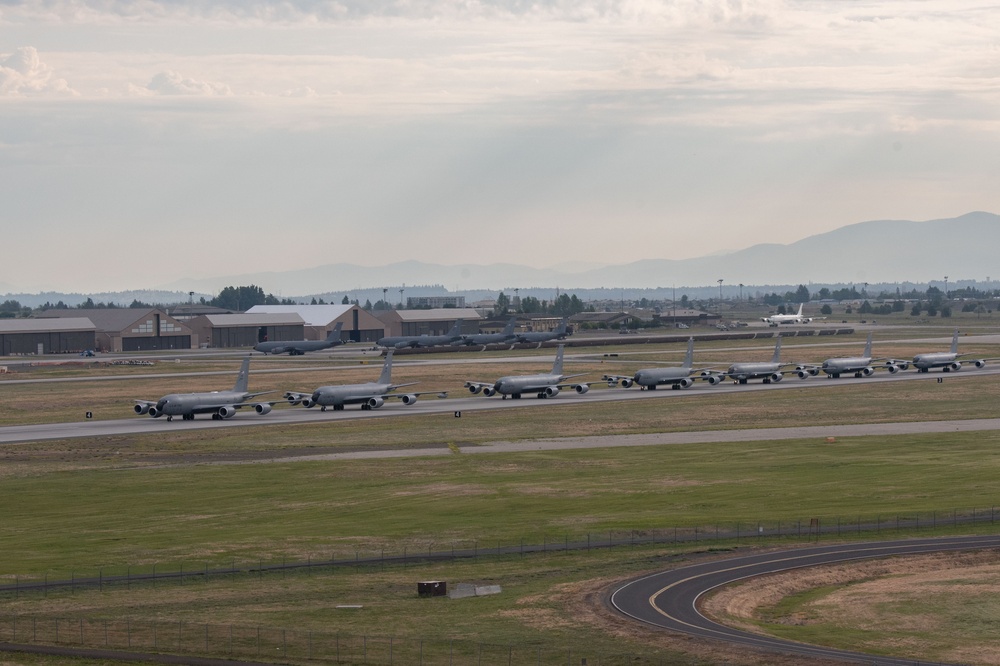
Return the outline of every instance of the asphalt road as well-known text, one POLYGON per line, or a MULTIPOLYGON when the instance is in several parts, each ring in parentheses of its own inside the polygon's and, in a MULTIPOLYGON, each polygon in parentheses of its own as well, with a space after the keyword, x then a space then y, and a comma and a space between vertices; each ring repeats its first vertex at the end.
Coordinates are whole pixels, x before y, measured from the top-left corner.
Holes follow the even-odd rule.
POLYGON ((779 383, 765 385, 758 381, 742 385, 730 383, 714 386, 701 382, 686 390, 659 389, 655 391, 641 391, 636 388, 594 390, 582 395, 566 390, 555 398, 541 399, 526 397, 520 400, 503 400, 498 396, 487 398, 481 395, 458 398, 441 399, 426 397, 409 406, 402 405, 398 400, 388 400, 382 408, 374 410, 361 410, 357 405, 338 412, 279 406, 268 415, 259 416, 249 409, 244 409, 231 419, 215 421, 208 416, 200 416, 192 421, 154 419, 147 416, 124 417, 120 419, 8 426, 0 428, 0 444, 58 439, 158 433, 197 429, 321 423, 350 419, 388 418, 405 415, 437 415, 452 418, 454 414, 487 410, 521 408, 547 408, 623 400, 667 401, 697 399, 704 396, 753 391, 822 390, 860 383, 889 385, 902 381, 922 381, 936 383, 941 378, 943 391, 951 382, 962 381, 963 377, 1000 376, 1000 366, 988 366, 982 369, 964 369, 958 373, 918 373, 912 370, 892 375, 882 372, 865 379, 843 378, 834 380, 822 376, 801 380, 791 375, 779 383))
POLYGON ((702 596, 720 587, 748 578, 801 568, 867 559, 948 551, 965 551, 1000 547, 1000 536, 956 537, 822 546, 753 555, 704 563, 651 575, 625 583, 611 594, 611 603, 619 612, 633 619, 653 626, 707 639, 720 640, 744 647, 805 657, 820 658, 884 665, 910 665, 922 662, 911 659, 885 657, 803 644, 733 629, 709 619, 698 610, 698 603, 702 596))

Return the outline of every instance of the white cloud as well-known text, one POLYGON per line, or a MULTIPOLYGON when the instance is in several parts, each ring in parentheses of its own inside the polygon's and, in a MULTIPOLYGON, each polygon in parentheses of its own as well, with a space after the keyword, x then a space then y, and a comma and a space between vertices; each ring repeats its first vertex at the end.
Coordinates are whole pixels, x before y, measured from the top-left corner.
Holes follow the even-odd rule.
POLYGON ((232 92, 228 85, 220 83, 202 81, 186 77, 174 71, 164 71, 153 76, 146 89, 156 94, 167 95, 214 96, 231 96, 232 92))
POLYGON ((42 62, 35 48, 29 46, 16 49, 14 53, 4 56, 0 54, 0 94, 13 96, 54 94, 72 96, 77 94, 68 84, 65 79, 54 77, 52 68, 42 62))

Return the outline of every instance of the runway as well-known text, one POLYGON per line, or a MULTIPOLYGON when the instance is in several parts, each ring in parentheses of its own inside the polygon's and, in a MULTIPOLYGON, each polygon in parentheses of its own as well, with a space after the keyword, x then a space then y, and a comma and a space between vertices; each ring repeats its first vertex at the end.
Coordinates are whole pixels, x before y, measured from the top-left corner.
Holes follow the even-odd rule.
POLYGON ((914 659, 885 657, 803 644, 734 629, 713 621, 699 612, 698 605, 702 596, 720 587, 748 578, 802 568, 857 560, 938 552, 976 550, 1000 547, 1000 536, 958 537, 819 546, 714 561, 650 575, 624 584, 611 594, 611 603, 617 611, 633 619, 653 626, 707 639, 720 640, 745 647, 799 656, 859 662, 889 666, 921 664, 914 659))
MULTIPOLYGON (((0 429, 0 445, 46 440, 161 433, 200 429, 315 424, 356 419, 389 418, 403 416, 452 416, 486 410, 525 408, 535 409, 629 400, 656 402, 649 408, 661 408, 669 401, 697 399, 706 396, 757 391, 820 390, 863 384, 886 384, 904 381, 942 382, 943 391, 952 382, 973 377, 995 377, 1000 375, 1000 366, 988 366, 982 369, 970 369, 955 373, 920 373, 909 371, 895 374, 881 373, 865 379, 813 377, 803 380, 790 376, 779 383, 763 384, 759 381, 741 385, 730 383, 712 387, 702 381, 687 390, 672 390, 665 388, 653 391, 641 391, 637 389, 605 388, 580 395, 566 390, 555 398, 543 399, 528 397, 518 400, 503 400, 498 397, 470 396, 465 389, 459 389, 464 398, 423 398, 413 405, 405 406, 397 400, 387 400, 382 409, 362 410, 356 407, 337 412, 297 407, 277 407, 270 414, 259 416, 249 409, 242 409, 232 418, 216 422, 206 415, 191 421, 156 419, 145 416, 125 416, 121 419, 6 426, 0 429)), ((904 434, 915 431, 906 428, 907 424, 885 424, 903 429, 893 434, 904 434)), ((824 434, 840 426, 828 426, 823 428, 824 434)), ((991 426, 977 429, 995 429, 991 426)))

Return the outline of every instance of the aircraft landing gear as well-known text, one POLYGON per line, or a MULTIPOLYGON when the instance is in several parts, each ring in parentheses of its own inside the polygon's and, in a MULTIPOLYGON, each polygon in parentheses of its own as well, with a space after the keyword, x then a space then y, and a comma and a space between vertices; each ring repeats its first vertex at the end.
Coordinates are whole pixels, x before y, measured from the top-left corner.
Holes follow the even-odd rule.
POLYGON ((169 422, 172 421, 172 416, 167 416, 167 419, 165 419, 169 422))

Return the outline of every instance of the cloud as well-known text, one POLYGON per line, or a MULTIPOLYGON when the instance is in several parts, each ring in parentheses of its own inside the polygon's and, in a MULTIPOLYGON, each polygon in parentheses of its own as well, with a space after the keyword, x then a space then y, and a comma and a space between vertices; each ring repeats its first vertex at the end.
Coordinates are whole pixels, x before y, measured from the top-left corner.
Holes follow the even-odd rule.
POLYGON ((176 71, 167 70, 154 75, 145 89, 155 94, 166 95, 208 96, 229 96, 233 94, 229 86, 221 83, 202 81, 191 78, 186 78, 176 71))
POLYGON ((54 78, 52 68, 41 61, 36 48, 28 46, 16 49, 14 53, 6 56, 0 56, 0 94, 10 96, 56 94, 76 96, 77 92, 70 88, 66 80, 61 78, 54 78))

